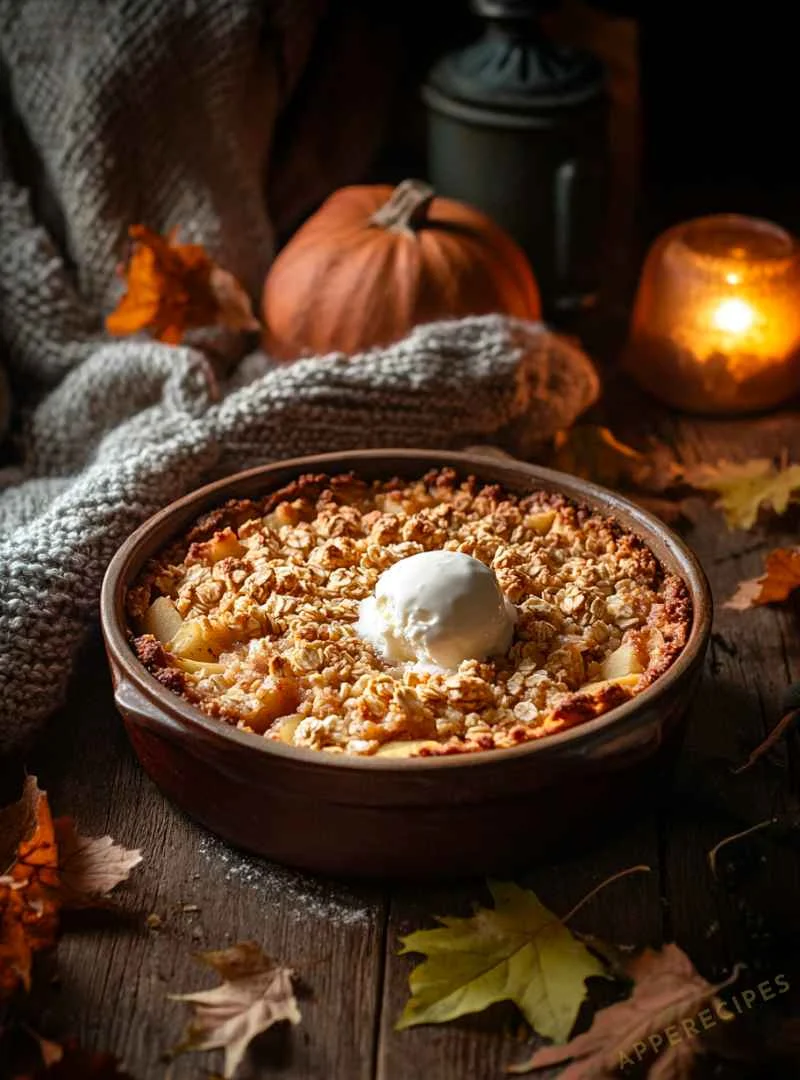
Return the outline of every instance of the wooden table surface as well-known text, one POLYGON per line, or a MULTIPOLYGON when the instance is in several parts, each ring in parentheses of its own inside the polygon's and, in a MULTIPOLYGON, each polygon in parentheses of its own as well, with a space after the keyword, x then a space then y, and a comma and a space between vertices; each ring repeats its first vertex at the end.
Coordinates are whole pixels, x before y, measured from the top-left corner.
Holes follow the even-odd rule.
MULTIPOLYGON (((142 848, 145 860, 118 892, 119 913, 83 921, 63 937, 58 949, 59 982, 40 991, 34 1001, 38 1027, 49 1036, 77 1035, 86 1046, 119 1054, 136 1080, 164 1077, 163 1051, 177 1042, 187 1018, 186 1008, 166 996, 213 984, 214 979, 191 958, 196 951, 252 938, 303 978, 302 1026, 263 1038, 240 1071, 241 1079, 274 1076, 297 1080, 492 1080, 524 1052, 515 1009, 505 1005, 453 1024, 396 1033, 392 1028, 406 998, 410 958, 398 956, 398 935, 431 924, 432 913, 467 913, 473 901, 488 900, 479 865, 474 879, 449 885, 400 887, 318 879, 238 853, 193 823, 166 801, 138 766, 114 708, 102 647, 95 637, 85 649, 65 708, 55 717, 41 746, 25 763, 48 791, 56 814, 72 814, 85 834, 109 833, 125 845, 142 848), (149 929, 144 919, 153 912, 163 920, 159 929, 149 929)), ((705 508, 696 524, 684 531, 709 575, 717 607, 713 639, 678 768, 658 805, 632 805, 629 823, 599 846, 531 869, 517 878, 557 912, 563 912, 611 873, 641 862, 653 869, 612 885, 581 911, 574 925, 608 940, 633 946, 678 941, 705 976, 715 978, 735 961, 747 961, 742 987, 790 970, 799 951, 800 854, 797 846, 763 832, 736 847, 736 861, 717 883, 710 873, 706 853, 721 838, 782 810, 797 796, 796 749, 790 737, 747 774, 731 775, 778 717, 781 694, 789 682, 800 679, 797 611, 788 606, 738 613, 721 607, 740 579, 758 574, 768 548, 797 539, 797 515, 750 533, 727 531, 719 514, 705 508)), ((753 420, 723 421, 678 417, 624 390, 608 394, 615 433, 634 441, 649 433, 665 440, 685 463, 788 453, 800 461, 800 427, 794 412, 753 420)), ((174 1080, 205 1076, 221 1067, 221 1053, 183 1057, 174 1065, 174 1080)), ((6 761, 0 769, 2 801, 15 797, 21 783, 22 763, 6 761)), ((715 1076, 792 1076, 763 1064, 726 1066, 715 1076)), ((777 1006, 764 1004, 758 1023, 774 1024, 777 1006)))

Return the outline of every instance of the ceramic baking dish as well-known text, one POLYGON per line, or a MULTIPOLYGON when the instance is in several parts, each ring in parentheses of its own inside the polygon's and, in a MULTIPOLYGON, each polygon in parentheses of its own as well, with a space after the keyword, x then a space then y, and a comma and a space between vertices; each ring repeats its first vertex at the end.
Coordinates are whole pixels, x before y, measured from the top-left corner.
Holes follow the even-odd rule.
POLYGON ((101 618, 117 703, 139 761, 167 797, 198 821, 238 846, 300 868, 340 875, 409 877, 497 873, 584 838, 627 809, 638 815, 637 799, 646 798, 678 742, 683 717, 700 675, 711 626, 712 606, 706 578, 695 556, 683 541, 655 517, 612 492, 573 477, 509 459, 421 450, 378 450, 320 455, 270 464, 218 481, 178 500, 148 520, 124 543, 110 563, 102 589, 101 618), (258 497, 307 472, 355 472, 365 478, 416 477, 443 465, 522 494, 537 489, 557 491, 612 518, 644 539, 665 568, 683 578, 692 601, 692 624, 685 648, 668 671, 634 699, 585 724, 513 749, 431 758, 360 758, 295 748, 241 731, 211 718, 163 687, 139 662, 130 645, 123 600, 146 560, 206 511, 232 498, 258 497))

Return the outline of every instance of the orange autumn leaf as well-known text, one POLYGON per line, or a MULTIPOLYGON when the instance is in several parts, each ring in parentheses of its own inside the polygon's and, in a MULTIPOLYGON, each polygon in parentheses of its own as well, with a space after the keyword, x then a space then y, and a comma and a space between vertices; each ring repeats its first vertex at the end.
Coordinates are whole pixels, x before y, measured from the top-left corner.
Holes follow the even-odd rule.
POLYGON ((176 243, 177 229, 164 237, 143 225, 132 225, 128 231, 133 247, 126 273, 126 291, 115 309, 106 319, 106 328, 113 335, 124 336, 146 329, 157 339, 170 344, 179 344, 187 330, 222 325, 231 330, 249 331, 259 329, 249 298, 232 274, 216 265, 201 245, 176 243))
POLYGON ((736 610, 745 610, 752 607, 786 600, 793 591, 800 587, 800 547, 774 549, 767 557, 764 572, 761 576, 740 583, 735 594, 723 606, 736 610))
POLYGON ((671 452, 665 444, 652 438, 643 452, 619 440, 609 428, 591 424, 580 424, 567 430, 558 432, 554 440, 551 464, 554 468, 612 488, 642 493, 663 494, 676 486, 678 471, 671 452))
POLYGON ((27 777, 20 801, 0 811, 0 872, 0 999, 9 997, 21 984, 26 990, 30 988, 33 953, 51 947, 57 938, 59 905, 56 893, 59 886, 58 857, 53 824, 46 794, 40 790, 35 777, 27 777))

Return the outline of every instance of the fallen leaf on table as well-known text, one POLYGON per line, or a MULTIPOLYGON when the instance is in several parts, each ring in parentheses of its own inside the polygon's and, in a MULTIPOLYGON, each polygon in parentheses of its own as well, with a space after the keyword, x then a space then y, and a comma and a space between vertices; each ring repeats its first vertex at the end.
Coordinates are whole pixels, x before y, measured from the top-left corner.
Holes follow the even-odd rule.
POLYGON ((84 837, 77 832, 73 820, 68 817, 61 817, 54 822, 58 851, 60 880, 59 895, 62 906, 72 908, 89 906, 106 897, 114 887, 127 879, 132 869, 143 860, 139 850, 129 850, 116 843, 110 836, 98 837, 84 837))
POLYGON ((59 908, 58 895, 59 882, 57 850, 52 819, 46 794, 40 790, 35 777, 27 777, 20 801, 0 811, 0 873, 0 999, 10 996, 21 983, 27 991, 30 987, 33 952, 51 947, 56 941, 59 908))
POLYGON ((672 455, 664 445, 654 442, 646 454, 622 442, 606 427, 595 425, 580 425, 557 434, 554 444, 553 467, 612 488, 635 488, 653 491, 662 491, 673 483, 676 475, 672 455))
MULTIPOLYGON (((682 520, 694 521, 696 515, 690 500, 683 498, 670 499, 662 493, 676 480, 678 474, 671 455, 663 444, 654 444, 649 453, 645 454, 623 443, 607 428, 593 425, 581 425, 556 434, 553 454, 548 462, 551 467, 622 491, 628 498, 669 524, 675 524, 682 520)), ((515 460, 507 452, 492 444, 476 444, 465 447, 465 452, 506 460, 515 460)))
POLYGON ((794 590, 800 587, 800 547, 774 549, 767 557, 764 572, 760 577, 744 581, 739 584, 735 593, 723 606, 736 610, 746 610, 752 607, 785 601, 794 590))
POLYGON ((106 319, 106 327, 110 334, 123 336, 147 329, 156 339, 172 344, 179 344, 187 330, 213 326, 224 326, 231 330, 248 331, 259 329, 249 298, 233 275, 217 266, 201 245, 176 243, 177 229, 165 237, 142 225, 133 225, 128 229, 133 248, 126 274, 126 291, 115 309, 106 319))
POLYGON ((738 977, 738 967, 726 982, 714 986, 700 976, 685 953, 675 943, 666 945, 661 951, 646 950, 628 964, 627 973, 634 985, 629 998, 596 1012, 591 1027, 565 1045, 542 1047, 526 1062, 508 1067, 510 1072, 522 1074, 571 1062, 559 1076, 559 1080, 610 1080, 646 1057, 651 1061, 647 1074, 649 1080, 688 1080, 696 1054, 702 1052, 696 1015, 700 1007, 715 1001, 715 995, 738 977), (673 1045, 669 1038, 670 1031, 673 1035, 673 1045))
POLYGON ((555 468, 614 489, 669 524, 676 524, 683 520, 694 521, 696 516, 692 502, 686 498, 670 497, 670 489, 679 486, 679 472, 671 452, 665 444, 653 441, 646 452, 637 450, 620 441, 608 428, 592 425, 581 425, 557 434, 554 444, 554 451, 549 463, 555 468))
POLYGON ((194 1015, 187 1028, 182 1042, 173 1050, 174 1055, 189 1051, 203 1051, 221 1048, 225 1050, 224 1077, 228 1080, 233 1076, 253 1039, 280 1021, 299 1024, 301 1017, 292 986, 292 972, 265 955, 255 942, 244 942, 223 950, 197 954, 198 960, 214 969, 224 981, 221 985, 212 989, 184 995, 170 995, 171 1000, 184 1002, 193 1007, 194 1015))
POLYGON ((682 481, 697 489, 714 492, 719 496, 714 505, 722 510, 729 528, 750 529, 755 523, 761 508, 769 508, 779 515, 785 512, 795 492, 800 492, 800 464, 794 464, 777 466, 771 459, 754 459, 743 463, 721 461, 714 465, 701 465, 685 468, 681 472, 682 481))
POLYGON ((482 1011, 495 1002, 510 1000, 516 1004, 530 1025, 541 1035, 563 1041, 569 1035, 586 992, 585 979, 606 974, 602 964, 532 892, 511 883, 490 882, 489 887, 495 905, 493 909, 480 908, 470 917, 439 917, 442 928, 418 931, 403 938, 401 953, 419 952, 428 957, 412 971, 409 980, 411 996, 395 1027, 400 1030, 419 1024, 445 1022, 467 1014, 482 1011))
POLYGON ((580 425, 556 434, 553 466, 562 471, 611 487, 637 485, 640 477, 649 471, 646 455, 619 441, 608 428, 594 425, 580 425))
POLYGON ((36 1036, 42 1052, 43 1064, 31 1074, 20 1075, 15 1080, 132 1080, 131 1076, 122 1069, 117 1058, 109 1053, 84 1051, 74 1039, 70 1039, 61 1044, 36 1036))

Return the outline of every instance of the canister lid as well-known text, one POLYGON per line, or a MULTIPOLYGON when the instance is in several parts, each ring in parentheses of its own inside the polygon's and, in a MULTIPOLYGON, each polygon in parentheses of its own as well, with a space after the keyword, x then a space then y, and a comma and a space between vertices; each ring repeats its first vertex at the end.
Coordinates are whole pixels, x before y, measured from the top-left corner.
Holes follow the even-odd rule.
POLYGON ((423 95, 430 106, 447 111, 448 101, 458 111, 458 105, 478 114, 485 110, 487 115, 504 111, 514 115, 522 123, 526 114, 532 117, 553 110, 568 109, 602 95, 604 87, 604 70, 598 59, 586 52, 552 41, 539 26, 536 15, 546 9, 549 4, 518 0, 473 0, 472 7, 489 22, 484 36, 476 42, 442 57, 430 71, 423 95))

